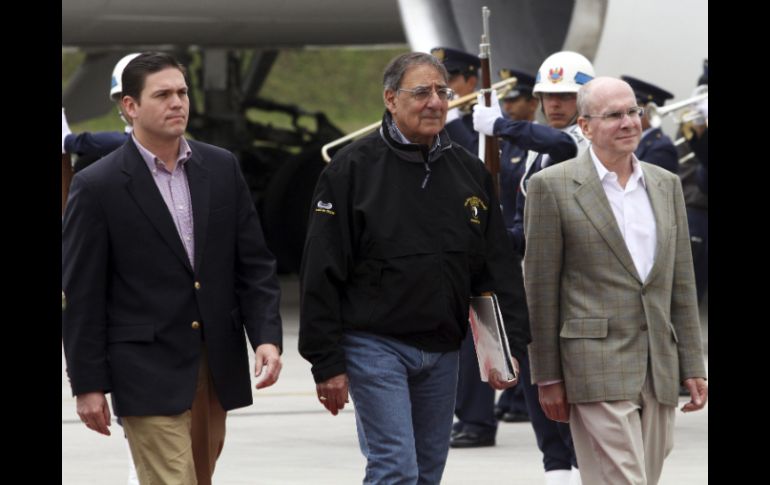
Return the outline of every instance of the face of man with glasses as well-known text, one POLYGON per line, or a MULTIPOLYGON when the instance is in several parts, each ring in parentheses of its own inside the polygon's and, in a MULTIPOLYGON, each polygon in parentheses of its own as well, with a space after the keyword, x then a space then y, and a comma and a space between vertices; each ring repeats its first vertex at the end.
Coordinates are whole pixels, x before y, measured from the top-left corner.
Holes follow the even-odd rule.
POLYGON ((642 129, 641 124, 641 117, 644 110, 637 105, 634 93, 628 84, 620 80, 604 78, 601 82, 590 90, 590 97, 588 101, 588 113, 582 115, 579 119, 579 124, 585 136, 591 141, 595 151, 600 158, 607 157, 611 158, 628 156, 635 151, 640 141, 642 129))
POLYGON ((411 142, 429 145, 433 143, 434 138, 444 127, 449 100, 453 97, 453 92, 447 86, 441 73, 429 65, 414 65, 407 70, 402 78, 400 87, 397 91, 386 90, 384 94, 385 103, 399 129, 411 142))

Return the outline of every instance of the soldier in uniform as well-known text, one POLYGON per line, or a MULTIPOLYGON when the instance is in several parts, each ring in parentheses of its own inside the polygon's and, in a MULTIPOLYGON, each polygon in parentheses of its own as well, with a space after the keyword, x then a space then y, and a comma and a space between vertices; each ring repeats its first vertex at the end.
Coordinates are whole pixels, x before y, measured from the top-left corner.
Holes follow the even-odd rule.
MULTIPOLYGON (((512 225, 516 207, 516 199, 519 189, 519 185, 524 172, 527 150, 513 143, 503 143, 501 147, 500 168, 500 197, 503 210, 503 215, 507 227, 512 225)), ((532 92, 535 82, 534 76, 519 70, 506 68, 499 71, 500 79, 506 79, 516 77, 517 81, 513 89, 507 92, 502 99, 503 112, 512 120, 534 122, 536 112, 539 106, 539 100, 532 92)), ((519 385, 503 391, 495 407, 495 417, 505 422, 524 422, 529 421, 529 416, 524 395, 523 385, 519 385)))
MULTIPOLYGON (((708 157, 708 134, 706 121, 708 117, 708 104, 707 100, 696 107, 702 116, 694 120, 689 142, 679 145, 679 174, 682 184, 686 207, 695 275, 697 296, 700 303, 708 286, 708 193, 707 189, 708 157)), ((703 73, 698 80, 698 86, 708 86, 708 61, 704 60, 703 73)))
POLYGON ((132 129, 129 117, 124 114, 121 102, 122 96, 122 74, 124 69, 129 62, 139 55, 139 53, 133 53, 125 56, 116 63, 111 78, 109 95, 111 100, 116 103, 119 114, 125 125, 124 132, 84 132, 77 134, 71 133, 63 110, 62 111, 62 154, 76 154, 78 158, 73 168, 78 171, 118 148, 125 143, 132 129))
MULTIPOLYGON (((63 107, 62 112, 62 154, 74 154, 78 156, 73 167, 74 171, 79 171, 92 163, 123 145, 127 141, 132 129, 129 117, 124 114, 121 101, 122 97, 122 73, 127 64, 136 57, 141 53, 131 53, 121 58, 114 67, 111 78, 109 95, 111 100, 116 103, 120 116, 125 124, 124 132, 83 132, 75 135, 70 130, 63 107)), ((128 457, 128 485, 139 485, 138 476, 127 440, 126 445, 128 457)), ((122 424, 120 417, 117 418, 118 424, 122 424)))
MULTIPOLYGON (((481 380, 472 334, 468 332, 461 345, 460 351, 458 381, 455 408, 456 421, 453 425, 450 440, 450 447, 457 448, 494 446, 497 428, 497 420, 494 414, 495 390, 481 380)), ((446 47, 436 47, 431 50, 431 54, 441 61, 449 74, 448 86, 460 97, 474 92, 478 80, 480 61, 476 55, 446 47)), ((445 128, 451 140, 471 152, 475 157, 478 153, 478 133, 473 130, 472 112, 457 107, 448 110, 445 128)))
MULTIPOLYGON (((478 80, 480 65, 480 61, 477 56, 463 51, 446 47, 434 47, 430 52, 433 56, 440 60, 449 74, 448 86, 454 91, 458 98, 474 92, 478 80)), ((457 107, 448 110, 445 128, 451 139, 474 154, 478 154, 478 135, 473 129, 472 113, 470 109, 457 107)))
MULTIPOLYGON (((547 167, 584 153, 589 145, 577 124, 577 111, 576 98, 578 89, 594 77, 594 70, 591 62, 579 53, 561 50, 545 59, 538 71, 533 93, 540 98, 541 108, 549 127, 502 118, 499 109, 477 105, 474 109, 474 128, 482 134, 502 136, 504 151, 506 144, 513 143, 528 149, 524 174, 518 191, 514 218, 506 217, 508 234, 512 240, 519 262, 523 256, 525 248, 523 220, 527 180, 535 173, 547 167), (531 132, 523 130, 524 125, 529 125, 531 132)), ((521 378, 532 426, 535 432, 538 446, 542 453, 547 485, 581 484, 573 442, 568 424, 551 421, 545 415, 539 403, 539 394, 550 382, 532 384, 528 359, 523 359, 521 367, 521 378)))
MULTIPOLYGON (((635 154, 638 159, 661 167, 673 173, 678 173, 678 157, 676 149, 670 138, 658 127, 651 127, 649 113, 645 113, 641 119, 643 132, 641 140, 635 154)), ((655 85, 630 76, 625 75, 620 77, 629 84, 633 90, 639 107, 645 108, 650 102, 654 103, 659 107, 663 106, 667 99, 673 99, 673 94, 655 85)))

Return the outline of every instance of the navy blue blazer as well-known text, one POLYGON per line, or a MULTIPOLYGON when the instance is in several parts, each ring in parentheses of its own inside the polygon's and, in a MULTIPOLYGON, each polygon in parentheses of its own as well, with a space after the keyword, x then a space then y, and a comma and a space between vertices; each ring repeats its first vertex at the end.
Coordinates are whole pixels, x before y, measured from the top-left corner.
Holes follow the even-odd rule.
POLYGON ((75 395, 96 391, 111 393, 117 416, 176 415, 192 407, 203 341, 207 349, 214 388, 225 411, 253 403, 244 328, 253 349, 264 343, 283 344, 274 256, 267 250, 253 202, 234 155, 224 149, 189 140, 192 155, 186 166, 193 209, 195 248, 192 266, 167 207, 131 137, 122 147, 74 175, 63 221, 62 244, 62 285, 68 304, 62 318, 63 343, 72 390, 75 395))
POLYGON ((678 173, 678 157, 676 149, 670 138, 662 132, 658 127, 649 132, 642 138, 635 152, 636 157, 640 160, 656 165, 673 173, 678 173))

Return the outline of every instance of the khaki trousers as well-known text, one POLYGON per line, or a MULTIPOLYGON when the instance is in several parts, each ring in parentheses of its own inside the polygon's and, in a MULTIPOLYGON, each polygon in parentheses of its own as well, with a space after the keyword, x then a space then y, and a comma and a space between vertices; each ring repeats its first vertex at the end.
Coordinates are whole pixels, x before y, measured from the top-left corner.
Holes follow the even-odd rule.
POLYGON ((570 410, 570 426, 580 472, 583 484, 596 485, 605 484, 618 485, 628 484, 639 485, 657 485, 661 474, 664 460, 673 447, 675 407, 660 404, 655 398, 649 371, 640 396, 635 400, 573 404, 570 410))
POLYGON ((209 372, 207 351, 204 345, 202 352, 195 397, 191 409, 177 416, 130 416, 122 417, 123 426, 132 452, 140 485, 210 485, 216 462, 224 446, 226 412, 222 409, 213 386, 209 372))

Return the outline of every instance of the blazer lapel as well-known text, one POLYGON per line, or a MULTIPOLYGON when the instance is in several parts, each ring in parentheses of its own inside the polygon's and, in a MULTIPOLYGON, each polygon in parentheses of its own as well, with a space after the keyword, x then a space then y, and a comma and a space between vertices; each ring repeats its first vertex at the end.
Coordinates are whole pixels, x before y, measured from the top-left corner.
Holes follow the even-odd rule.
POLYGON ((191 273, 192 267, 168 208, 159 191, 152 176, 134 143, 129 142, 127 155, 124 159, 124 171, 129 176, 128 191, 170 248, 191 273))
POLYGON ((671 227, 673 223, 673 215, 668 208, 673 207, 671 191, 666 191, 663 184, 663 180, 655 175, 642 164, 642 168, 644 175, 649 198, 652 208, 656 223, 656 244, 655 259, 652 267, 647 277, 646 281, 650 281, 660 269, 661 263, 664 259, 662 252, 667 245, 666 244, 671 235, 671 227))
POLYGON ((643 283, 637 271, 610 206, 605 192, 592 161, 589 151, 586 151, 578 160, 577 172, 574 178, 580 185, 575 193, 575 198, 591 223, 601 235, 611 250, 629 273, 641 283, 643 283))
POLYGON ((191 158, 186 164, 186 170, 192 203, 195 245, 194 246, 194 272, 197 273, 199 269, 204 247, 205 247, 210 203, 210 182, 208 170, 204 167, 199 155, 194 150, 191 158))

